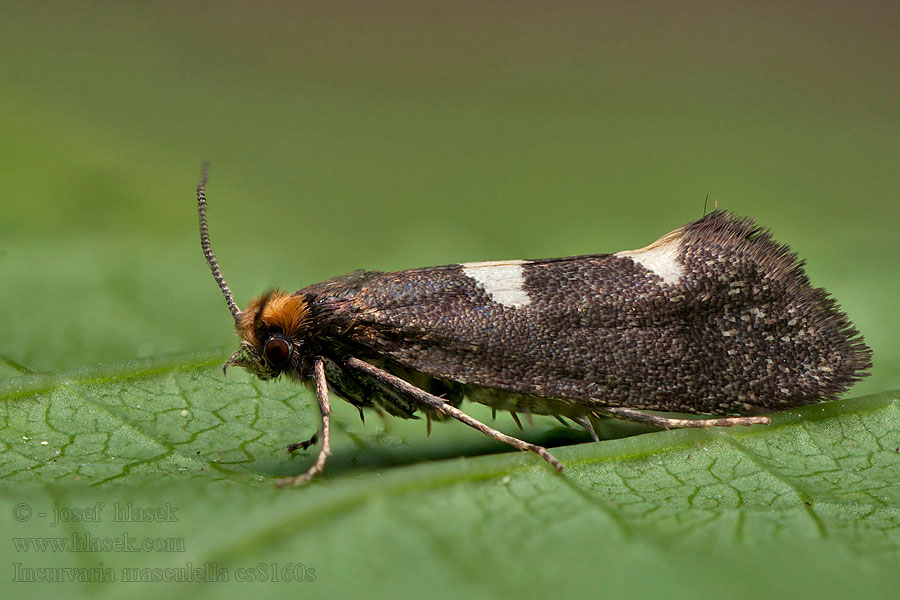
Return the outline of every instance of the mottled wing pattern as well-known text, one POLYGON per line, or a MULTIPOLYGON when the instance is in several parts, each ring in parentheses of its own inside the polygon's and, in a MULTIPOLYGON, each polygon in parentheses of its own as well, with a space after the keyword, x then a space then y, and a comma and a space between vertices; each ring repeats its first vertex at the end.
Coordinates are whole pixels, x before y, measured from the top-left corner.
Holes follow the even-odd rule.
POLYGON ((747 413, 798 405, 835 397, 861 376, 870 365, 870 353, 846 317, 823 290, 811 287, 796 256, 748 219, 736 219, 721 211, 665 235, 652 245, 636 251, 555 259, 480 263, 368 275, 354 289, 352 303, 353 329, 346 334, 356 352, 437 378, 514 393, 577 401, 589 405, 637 407, 716 414, 747 413))

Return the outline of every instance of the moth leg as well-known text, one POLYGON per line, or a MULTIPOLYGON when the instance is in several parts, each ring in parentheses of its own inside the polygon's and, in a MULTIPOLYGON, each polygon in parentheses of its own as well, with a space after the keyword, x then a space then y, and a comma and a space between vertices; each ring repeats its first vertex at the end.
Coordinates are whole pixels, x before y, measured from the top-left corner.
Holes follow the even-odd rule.
POLYGON ((634 422, 650 425, 664 429, 686 428, 727 427, 741 425, 748 426, 756 424, 768 424, 772 421, 769 417, 761 416, 731 417, 704 419, 683 419, 666 417, 644 413, 635 409, 619 407, 608 407, 600 409, 594 409, 597 413, 634 422))
POLYGON ((287 446, 287 451, 289 454, 299 449, 305 450, 311 446, 315 445, 318 440, 318 432, 316 432, 308 439, 304 441, 293 443, 287 446))
POLYGON ((522 451, 528 451, 538 454, 558 471, 562 471, 563 465, 543 447, 509 436, 484 424, 443 400, 416 387, 404 380, 366 362, 353 357, 349 357, 344 361, 348 367, 361 371, 394 388, 410 397, 425 407, 438 411, 467 425, 498 441, 506 443, 522 451))
POLYGON ((594 442, 600 442, 599 437, 593 425, 592 420, 589 416, 585 416, 576 418, 572 420, 586 430, 591 436, 594 442))
POLYGON ((316 357, 314 365, 314 372, 318 402, 322 419, 322 446, 315 462, 306 472, 296 476, 278 479, 275 484, 279 487, 298 484, 308 481, 323 470, 328 456, 331 452, 330 445, 330 420, 329 416, 331 411, 325 373, 324 358, 316 357))

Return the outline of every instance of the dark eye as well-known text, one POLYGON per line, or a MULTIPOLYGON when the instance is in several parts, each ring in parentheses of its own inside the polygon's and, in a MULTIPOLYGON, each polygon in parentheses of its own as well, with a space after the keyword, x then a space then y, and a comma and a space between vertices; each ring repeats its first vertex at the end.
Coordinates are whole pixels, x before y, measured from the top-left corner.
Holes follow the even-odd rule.
POLYGON ((266 358, 270 365, 277 367, 283 366, 290 360, 290 348, 288 343, 283 337, 270 337, 265 344, 264 351, 266 358))

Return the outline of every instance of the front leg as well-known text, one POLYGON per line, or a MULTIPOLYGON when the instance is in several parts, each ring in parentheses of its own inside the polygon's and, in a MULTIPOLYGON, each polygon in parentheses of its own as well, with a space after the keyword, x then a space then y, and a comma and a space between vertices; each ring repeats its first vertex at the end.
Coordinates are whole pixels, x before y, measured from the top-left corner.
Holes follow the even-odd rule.
POLYGON ((330 414, 331 410, 328 393, 328 386, 325 374, 324 357, 316 357, 314 364, 314 373, 318 402, 322 419, 322 445, 315 463, 306 472, 296 476, 278 479, 275 484, 281 487, 295 485, 308 481, 323 470, 328 456, 331 452, 330 445, 330 414))
POLYGON ((509 436, 482 423, 440 398, 429 393, 386 371, 354 357, 347 357, 344 362, 347 367, 364 373, 374 378, 378 381, 395 389, 416 402, 424 409, 429 409, 437 411, 455 419, 485 434, 494 439, 508 444, 520 450, 536 453, 549 463, 558 471, 562 471, 563 465, 543 447, 509 436))

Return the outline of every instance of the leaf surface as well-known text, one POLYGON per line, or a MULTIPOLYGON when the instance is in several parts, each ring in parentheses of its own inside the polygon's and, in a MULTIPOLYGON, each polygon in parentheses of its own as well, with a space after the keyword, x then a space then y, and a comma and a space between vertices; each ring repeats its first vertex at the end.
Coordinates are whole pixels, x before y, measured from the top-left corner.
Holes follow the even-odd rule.
MULTIPOLYGON (((639 591, 685 597, 729 586, 731 593, 747 597, 775 589, 788 574, 794 592, 886 584, 893 571, 884 566, 900 558, 900 401, 894 392, 814 406, 776 415, 772 426, 735 430, 664 431, 554 448, 566 469, 560 476, 536 457, 511 451, 456 423, 437 423, 429 440, 423 423, 371 418, 364 426, 349 406, 337 400, 334 453, 323 477, 297 489, 277 490, 272 478, 305 470, 314 448, 292 459, 283 451, 286 444, 309 436, 319 424, 312 393, 288 383, 263 384, 238 373, 222 378, 219 353, 124 363, 54 375, 19 375, 2 388, 0 432, 5 447, 0 474, 7 483, 0 496, 13 540, 7 548, 9 563, 23 568, 105 568, 119 583, 84 593, 135 591, 123 578, 193 576, 266 579, 265 585, 298 585, 283 579, 315 578, 302 584, 351 593, 391 589, 412 592, 469 589, 478 596, 515 593, 532 596, 594 587, 612 594, 639 591), (108 552, 36 551, 27 538, 64 538, 68 546, 126 539, 155 548, 181 543, 179 551, 108 552), (128 507, 174 516, 175 520, 135 521, 128 507), (24 503, 33 511, 29 520, 17 520, 15 510, 24 503), (75 520, 74 513, 95 508, 96 520, 75 520), (864 582, 846 575, 870 573, 864 582)), ((564 443, 578 437, 541 419, 523 435, 544 444, 564 443)), ((208 592, 239 595, 258 581, 208 592)), ((631 434, 610 424, 609 436, 631 434)), ((481 406, 464 405, 479 416, 481 406)))

